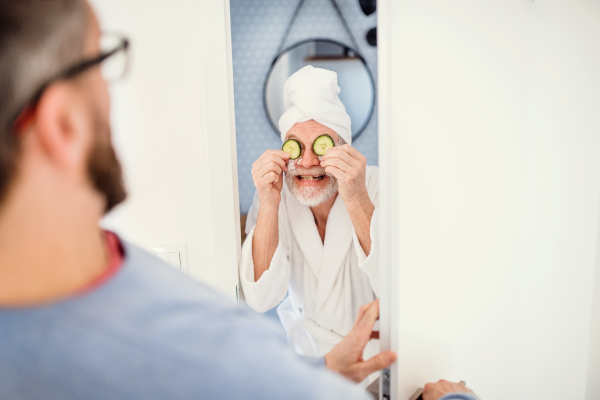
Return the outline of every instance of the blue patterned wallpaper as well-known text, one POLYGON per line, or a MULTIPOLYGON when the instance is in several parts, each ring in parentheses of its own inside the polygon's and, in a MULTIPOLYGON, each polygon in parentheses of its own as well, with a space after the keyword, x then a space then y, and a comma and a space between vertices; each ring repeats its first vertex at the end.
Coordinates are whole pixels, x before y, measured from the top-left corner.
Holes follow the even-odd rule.
MULTIPOLYGON (((297 4, 297 0, 230 0, 236 126, 240 207, 241 213, 248 213, 255 190, 251 174, 252 163, 267 149, 277 149, 281 147, 281 141, 270 126, 264 111, 262 98, 263 84, 280 41, 297 4)), ((284 48, 298 41, 309 38, 330 38, 352 46, 351 41, 338 18, 329 0, 306 0, 286 41, 284 48)), ((377 52, 375 48, 368 45, 365 38, 368 30, 376 26, 376 13, 366 16, 362 13, 357 0, 336 0, 358 43, 376 82, 377 82, 377 52)), ((363 133, 353 144, 367 159, 369 165, 378 165, 377 104, 370 122, 363 133)))

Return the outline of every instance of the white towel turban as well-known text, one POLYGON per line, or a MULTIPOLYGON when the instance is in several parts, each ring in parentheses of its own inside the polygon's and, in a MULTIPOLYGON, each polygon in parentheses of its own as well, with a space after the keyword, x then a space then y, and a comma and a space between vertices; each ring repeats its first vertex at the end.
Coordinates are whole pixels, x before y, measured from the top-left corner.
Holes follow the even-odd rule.
POLYGON ((283 94, 286 111, 279 120, 279 126, 282 141, 285 141, 286 134, 293 125, 299 122, 313 120, 334 130, 346 143, 351 144, 352 139, 351 128, 351 120, 338 96, 340 89, 337 83, 337 73, 309 65, 299 70, 289 77, 285 84, 283 94))

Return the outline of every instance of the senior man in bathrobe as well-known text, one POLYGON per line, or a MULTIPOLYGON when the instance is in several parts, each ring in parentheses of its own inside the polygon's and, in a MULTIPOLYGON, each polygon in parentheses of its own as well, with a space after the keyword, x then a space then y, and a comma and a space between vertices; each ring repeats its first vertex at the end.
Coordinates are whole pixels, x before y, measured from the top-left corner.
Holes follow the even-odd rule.
MULTIPOLYGON (((306 66, 289 77, 284 87, 285 112, 278 123, 282 141, 295 138, 302 146, 301 158, 289 161, 289 153, 268 149, 253 165, 252 174, 257 191, 247 219, 247 238, 243 248, 243 259, 240 274, 245 299, 250 308, 263 313, 281 303, 278 313, 292 345, 297 353, 316 356, 326 354, 351 330, 360 306, 377 298, 379 294, 379 273, 377 241, 378 229, 378 167, 366 166, 366 158, 352 147, 350 118, 338 96, 340 92, 335 72, 306 66), (314 139, 328 133, 336 144, 321 158, 312 151, 314 139)), ((378 343, 371 341, 365 350, 364 357, 368 359, 379 352, 378 343)))

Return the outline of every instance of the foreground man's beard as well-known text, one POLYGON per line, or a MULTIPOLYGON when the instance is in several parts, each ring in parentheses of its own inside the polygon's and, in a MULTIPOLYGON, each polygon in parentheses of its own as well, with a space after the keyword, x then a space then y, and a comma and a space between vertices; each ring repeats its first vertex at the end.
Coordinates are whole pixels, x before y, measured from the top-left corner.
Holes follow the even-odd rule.
POLYGON ((95 189, 99 191, 105 198, 106 202, 105 213, 107 213, 120 203, 125 200, 127 193, 124 185, 121 165, 112 146, 110 129, 109 125, 102 122, 97 118, 95 125, 95 139, 88 158, 88 175, 95 189))
POLYGON ((313 207, 318 205, 331 198, 338 191, 338 184, 337 179, 330 175, 327 175, 329 178, 326 185, 323 187, 299 187, 296 177, 298 175, 325 175, 326 173, 324 169, 320 167, 305 169, 296 167, 294 168, 288 168, 288 172, 285 173, 285 177, 288 188, 294 197, 302 204, 309 207, 313 207))

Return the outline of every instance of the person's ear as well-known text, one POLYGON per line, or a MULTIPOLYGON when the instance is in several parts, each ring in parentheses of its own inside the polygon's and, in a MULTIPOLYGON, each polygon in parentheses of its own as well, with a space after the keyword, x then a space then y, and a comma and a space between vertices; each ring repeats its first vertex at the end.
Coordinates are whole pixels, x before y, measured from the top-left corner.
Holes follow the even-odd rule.
POLYGON ((48 88, 41 97, 37 105, 35 131, 44 153, 47 157, 59 166, 70 169, 75 168, 85 162, 89 138, 87 132, 89 126, 84 109, 84 101, 68 83, 59 82, 48 88))

